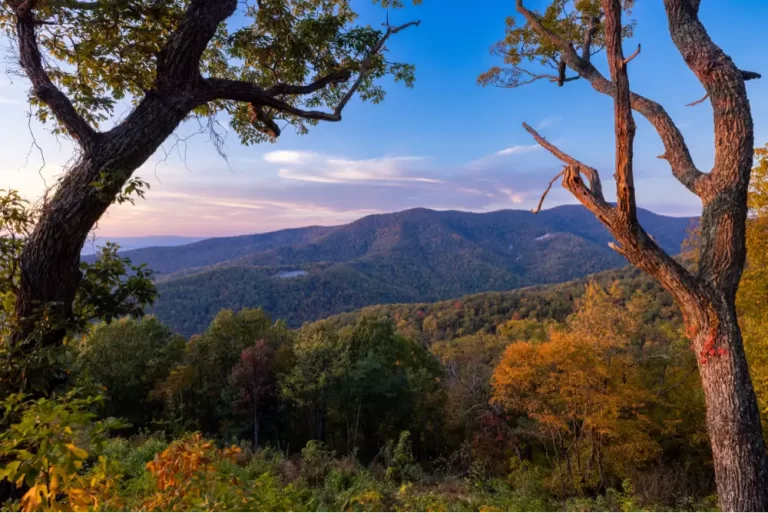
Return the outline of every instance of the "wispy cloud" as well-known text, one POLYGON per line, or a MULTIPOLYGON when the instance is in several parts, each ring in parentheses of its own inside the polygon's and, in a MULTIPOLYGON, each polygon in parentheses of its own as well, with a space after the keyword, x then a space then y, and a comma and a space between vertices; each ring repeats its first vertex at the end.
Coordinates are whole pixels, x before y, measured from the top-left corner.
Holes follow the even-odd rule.
POLYGON ((540 150, 541 146, 537 144, 531 145, 516 145, 499 151, 494 154, 496 156, 503 156, 530 152, 540 150))
POLYGON ((357 160, 296 151, 280 151, 267 153, 264 158, 267 162, 284 165, 278 170, 278 176, 284 179, 318 183, 358 183, 362 182, 385 183, 414 182, 436 184, 443 181, 434 177, 426 176, 422 168, 426 159, 422 157, 404 156, 357 160))
POLYGON ((538 130, 540 130, 554 126, 560 122, 560 116, 547 116, 537 124, 535 128, 538 130))
POLYGON ((466 164, 466 168, 470 170, 480 170, 498 167, 501 164, 517 156, 536 152, 542 149, 540 145, 535 144, 529 145, 514 145, 476 159, 471 161, 466 164))
POLYGON ((318 154, 311 152, 284 150, 267 152, 263 157, 265 161, 271 163, 282 164, 305 165, 317 160, 320 156, 318 154))
POLYGON ((520 204, 524 202, 526 198, 526 194, 521 193, 517 192, 510 188, 500 188, 499 191, 503 193, 509 200, 511 202, 515 204, 520 204))

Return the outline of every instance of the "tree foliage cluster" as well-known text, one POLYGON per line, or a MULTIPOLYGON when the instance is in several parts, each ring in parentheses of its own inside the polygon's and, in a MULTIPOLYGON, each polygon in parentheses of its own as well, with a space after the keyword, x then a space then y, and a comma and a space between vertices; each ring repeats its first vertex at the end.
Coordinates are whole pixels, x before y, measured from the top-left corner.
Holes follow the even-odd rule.
POLYGON ((126 507, 147 509, 262 509, 272 502, 246 502, 260 488, 259 501, 275 500, 278 509, 321 504, 328 509, 378 509, 383 507, 500 508, 572 507, 579 499, 591 508, 617 501, 678 508, 696 508, 713 492, 706 432, 703 430, 703 395, 695 377, 696 362, 678 322, 658 316, 658 305, 649 293, 625 294, 619 281, 608 289, 592 281, 564 319, 508 318, 493 334, 482 331, 425 345, 400 333, 392 322, 363 315, 354 324, 339 326, 324 320, 291 331, 259 310, 222 311, 204 333, 185 342, 151 316, 97 325, 81 339, 72 366, 80 395, 100 393, 103 398, 97 405, 74 402, 69 396, 28 405, 93 411, 100 419, 123 418, 132 424, 111 426, 110 449, 86 446, 91 462, 100 455, 110 461, 103 474, 115 479, 111 499, 126 507))
MULTIPOLYGON (((346 0, 258 0, 255 5, 228 0, 150 1, 6 0, 0 9, 0 33, 9 38, 30 86, 30 104, 36 117, 76 143, 76 156, 42 209, 30 212, 13 192, 2 196, 1 255, 3 416, 0 437, 3 495, 10 509, 256 509, 338 505, 340 509, 442 507, 445 497, 429 478, 452 475, 478 488, 451 506, 508 510, 521 496, 536 508, 555 505, 583 509, 605 505, 692 508, 716 486, 722 510, 766 510, 768 459, 748 357, 757 376, 759 401, 765 403, 762 299, 764 151, 750 190, 755 129, 745 83, 761 74, 743 69, 715 43, 699 17, 700 0, 664 0, 669 33, 680 55, 707 93, 713 114, 714 166, 706 172, 698 169, 682 134, 662 105, 631 91, 628 68, 641 49, 625 57, 622 41, 633 32, 632 0, 552 0, 538 13, 516 0, 517 21, 510 17, 505 39, 493 48, 506 64, 480 76, 480 84, 513 88, 544 79, 561 86, 580 79, 614 103, 616 205, 605 200, 599 171, 568 155, 523 122, 537 143, 566 165, 550 182, 535 212, 557 179, 617 239, 610 248, 658 280, 681 311, 682 322, 647 294, 589 284, 565 318, 511 317, 499 327, 423 345, 390 321, 362 317, 347 327, 321 322, 292 332, 257 309, 222 313, 203 334, 184 343, 154 319, 113 321, 122 316, 140 316, 156 296, 150 273, 106 248, 100 262, 80 268, 79 255, 86 237, 110 205, 142 196, 146 183, 133 175, 185 120, 199 119, 223 155, 217 119, 225 119, 244 144, 275 140, 287 124, 302 133, 319 121, 338 122, 353 95, 378 103, 385 95, 377 80, 387 75, 412 86, 414 67, 385 59, 389 37, 419 22, 376 29, 354 26, 356 15, 346 0), (665 251, 640 223, 634 187, 635 112, 657 131, 673 176, 703 202, 696 268, 688 268, 665 251), (147 376, 138 380, 131 369, 98 369, 108 352, 122 343, 121 353, 148 368, 147 376), (160 427, 170 435, 128 441, 106 435, 160 427), (245 433, 252 435, 252 452, 230 442, 245 433), (607 56, 608 76, 591 61, 601 51, 607 56), (119 103, 131 105, 123 120, 113 116, 119 103), (111 420, 114 415, 133 419, 133 427, 111 420), (259 446, 273 443, 280 456, 259 446), (738 289, 747 265, 745 288, 738 289)), ((420 331, 440 333, 439 319, 416 312, 420 331)), ((400 0, 381 0, 383 6, 400 6, 400 0)))

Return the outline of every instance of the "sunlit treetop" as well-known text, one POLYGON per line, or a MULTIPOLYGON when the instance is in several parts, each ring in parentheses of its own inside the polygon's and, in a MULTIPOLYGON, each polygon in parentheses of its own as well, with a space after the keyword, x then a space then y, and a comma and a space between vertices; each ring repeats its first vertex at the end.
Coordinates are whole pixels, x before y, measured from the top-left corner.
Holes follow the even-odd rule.
MULTIPOLYGON (((510 88, 521 86, 543 79, 562 85, 566 82, 576 80, 578 76, 567 76, 561 49, 549 39, 543 37, 520 16, 512 17, 506 19, 505 38, 491 47, 491 54, 501 58, 506 66, 493 67, 478 78, 479 84, 510 88)), ((600 0, 553 0, 542 13, 535 13, 543 27, 570 45, 584 59, 588 60, 594 55, 602 51, 605 45, 604 27, 601 22, 603 15, 600 0)), ((630 19, 623 27, 623 38, 631 37, 636 23, 630 19)), ((626 19, 630 16, 634 0, 621 0, 626 19)))
MULTIPOLYGON (((262 88, 289 108, 277 109, 268 106, 252 107, 249 102, 217 98, 196 106, 193 116, 208 118, 220 112, 229 113, 229 123, 246 144, 275 138, 286 124, 293 124, 301 133, 318 121, 317 116, 303 116, 291 109, 326 109, 334 113, 349 93, 357 92, 364 101, 380 102, 386 94, 376 80, 388 74, 412 87, 414 76, 414 66, 387 60, 384 37, 399 31, 386 23, 398 13, 381 13, 382 28, 355 25, 357 16, 347 0, 258 0, 236 3, 232 0, 213 0, 209 2, 153 0, 6 0, 0 10, 0 26, 18 54, 28 54, 31 46, 38 48, 43 67, 52 82, 68 97, 78 114, 91 126, 109 128, 131 108, 119 101, 136 104, 150 92, 158 88, 158 66, 162 67, 163 51, 185 18, 191 15, 205 16, 217 5, 231 12, 218 27, 202 53, 199 66, 202 77, 244 81, 262 88), (20 32, 17 19, 25 20, 35 28, 20 32), (24 47, 25 34, 36 40, 24 47)), ((46 122, 53 119, 51 107, 42 101, 39 94, 30 94, 30 99, 40 120, 46 122)), ((402 0, 377 0, 384 7, 401 7, 402 0)), ((60 133, 72 132, 57 122, 54 129, 60 133)), ((22 57, 22 70, 30 75, 22 57)), ((181 44, 196 44, 192 39, 181 44)))

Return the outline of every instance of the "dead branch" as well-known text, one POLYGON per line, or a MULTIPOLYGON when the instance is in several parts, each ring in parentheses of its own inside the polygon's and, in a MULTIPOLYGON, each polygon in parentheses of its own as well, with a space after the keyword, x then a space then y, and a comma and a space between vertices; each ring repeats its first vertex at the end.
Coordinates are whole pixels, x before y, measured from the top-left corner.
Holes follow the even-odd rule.
POLYGON ((543 193, 540 199, 536 208, 532 209, 531 213, 536 214, 541 211, 544 201, 546 197, 550 191, 553 185, 558 179, 564 175, 566 169, 564 169, 553 178, 549 183, 547 187, 543 193))
POLYGON ((640 54, 641 50, 641 44, 638 44, 637 48, 634 53, 629 56, 630 57, 625 58, 623 62, 625 65, 632 61, 632 60, 640 54))
POLYGON ((702 98, 693 102, 687 104, 684 106, 691 107, 702 103, 709 98, 709 93, 706 93, 702 98))

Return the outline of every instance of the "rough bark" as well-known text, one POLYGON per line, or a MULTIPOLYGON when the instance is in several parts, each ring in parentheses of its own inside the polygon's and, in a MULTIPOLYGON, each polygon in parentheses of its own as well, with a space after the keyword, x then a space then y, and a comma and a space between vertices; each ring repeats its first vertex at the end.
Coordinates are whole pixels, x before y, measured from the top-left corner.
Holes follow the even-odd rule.
POLYGON ((606 50, 612 81, 602 76, 590 62, 588 40, 580 57, 572 46, 544 28, 537 17, 517 0, 517 8, 537 33, 559 47, 568 66, 589 82, 595 90, 613 97, 616 144, 616 162, 617 206, 608 205, 603 196, 598 171, 580 162, 549 143, 527 124, 523 125, 542 146, 566 164, 561 183, 608 228, 619 244, 610 245, 635 265, 652 275, 672 294, 683 313, 693 349, 696 353, 707 406, 707 424, 712 450, 720 508, 729 511, 768 511, 768 461, 755 394, 749 373, 735 310, 735 298, 746 257, 745 236, 748 188, 753 156, 754 139, 751 112, 744 82, 759 77, 757 73, 743 71, 712 41, 698 18, 698 0, 665 0, 670 33, 685 61, 701 82, 713 107, 715 138, 715 165, 710 173, 703 173, 696 168, 681 133, 660 105, 630 91, 626 66, 638 53, 625 60, 621 44, 621 6, 619 0, 604 0, 606 50), (655 128, 665 146, 663 158, 669 161, 674 177, 702 199, 701 238, 701 260, 695 276, 662 251, 637 222, 632 165, 634 130, 633 110, 644 116, 655 128))

